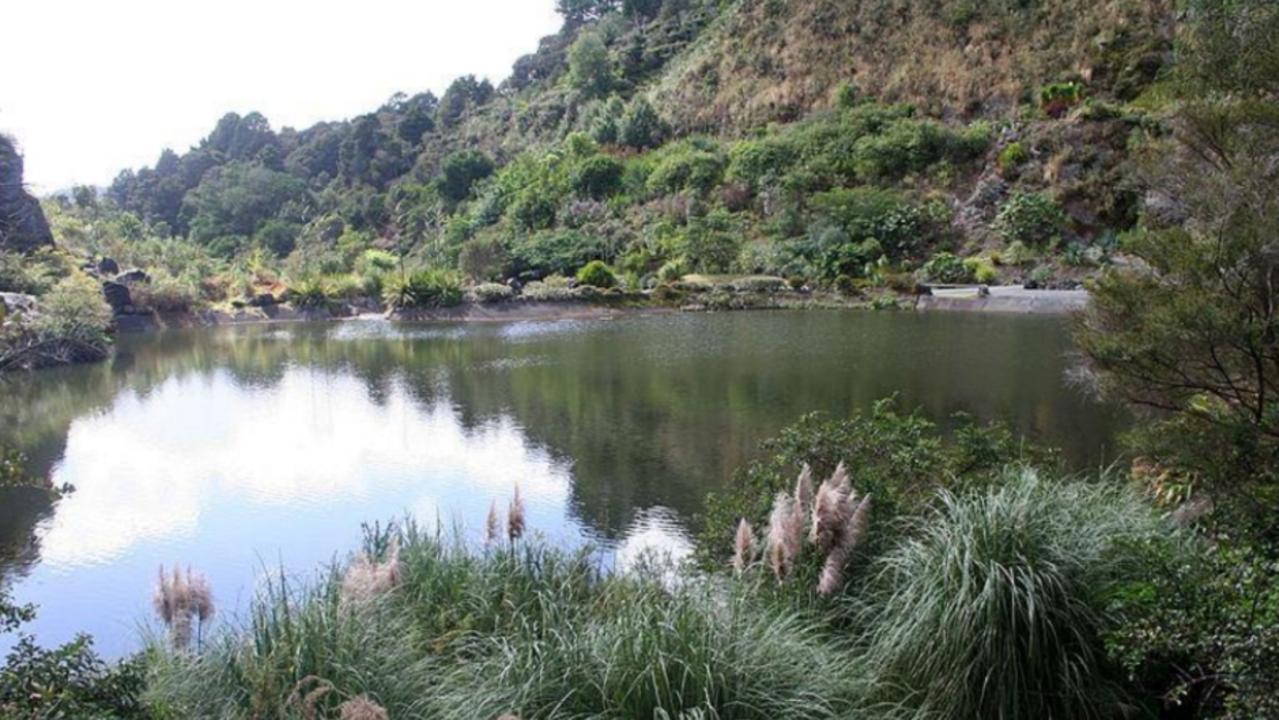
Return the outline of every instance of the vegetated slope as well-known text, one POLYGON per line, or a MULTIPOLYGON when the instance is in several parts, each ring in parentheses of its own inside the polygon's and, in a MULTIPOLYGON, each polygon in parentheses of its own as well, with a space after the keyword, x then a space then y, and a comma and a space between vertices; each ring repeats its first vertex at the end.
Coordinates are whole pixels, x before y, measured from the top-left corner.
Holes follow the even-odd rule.
POLYGON ((1078 77, 1094 92, 1126 100, 1136 96, 1166 61, 1171 39, 1169 4, 1158 0, 1041 1, 1035 0, 945 0, 937 3, 914 0, 749 0, 736 3, 662 74, 653 94, 678 128, 741 130, 772 121, 792 121, 814 109, 834 107, 840 83, 854 82, 861 92, 889 102, 909 102, 931 116, 1010 117, 1040 86, 1078 77))
MULTIPOLYGON (((272 263, 288 277, 357 272, 364 287, 376 292, 380 281, 368 276, 369 251, 394 250, 417 264, 458 268, 477 281, 571 273, 592 259, 606 260, 633 284, 669 280, 689 271, 775 274, 821 283, 902 285, 910 273, 937 280, 1070 280, 1108 257, 1112 238, 1136 222, 1141 189, 1125 185, 1123 162, 1152 120, 1130 104, 1171 60, 1172 14, 1163 2, 837 0, 561 0, 565 26, 517 63, 500 86, 466 75, 442 94, 400 95, 352 121, 276 131, 258 114, 225 116, 208 138, 182 156, 166 150, 154 167, 122 173, 108 193, 115 206, 142 221, 123 221, 133 241, 177 235, 242 277, 272 263)), ((71 208, 54 223, 71 237, 88 235, 83 213, 71 208)), ((216 301, 252 288, 218 288, 204 277, 199 292, 216 301)))

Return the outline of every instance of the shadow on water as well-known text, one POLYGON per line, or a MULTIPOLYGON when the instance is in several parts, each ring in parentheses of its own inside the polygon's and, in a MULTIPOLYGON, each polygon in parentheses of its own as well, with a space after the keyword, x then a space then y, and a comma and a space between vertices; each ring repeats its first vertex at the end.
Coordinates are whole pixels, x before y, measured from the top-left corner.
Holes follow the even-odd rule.
POLYGON ((408 511, 478 527, 490 501, 517 480, 530 486, 535 524, 564 538, 585 537, 629 552, 640 542, 679 549, 707 491, 721 487, 767 437, 808 411, 845 415, 892 393, 941 422, 958 412, 1007 422, 1028 439, 1058 445, 1078 468, 1106 460, 1120 416, 1075 396, 1062 383, 1069 343, 1059 319, 815 312, 705 315, 473 326, 402 326, 379 321, 185 330, 122 338, 113 360, 98 365, 55 369, 11 379, 0 412, 0 444, 26 452, 33 470, 81 489, 55 511, 5 500, 0 513, 0 567, 29 596, 71 616, 41 621, 60 635, 89 611, 62 597, 90 581, 134 585, 116 596, 90 595, 113 620, 109 634, 142 615, 146 580, 160 562, 199 560, 223 587, 250 587, 254 561, 279 557, 299 568, 352 545, 360 521, 408 511))

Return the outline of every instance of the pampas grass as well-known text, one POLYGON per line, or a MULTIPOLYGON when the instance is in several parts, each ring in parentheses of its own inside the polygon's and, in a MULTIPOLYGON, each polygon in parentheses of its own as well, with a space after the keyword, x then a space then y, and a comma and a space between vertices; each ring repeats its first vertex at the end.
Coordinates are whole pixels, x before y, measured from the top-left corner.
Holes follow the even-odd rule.
POLYGON ((166 573, 163 566, 159 567, 157 584, 153 596, 153 607, 157 616, 168 629, 171 643, 176 650, 187 650, 191 644, 193 621, 196 625, 197 648, 201 641, 205 624, 211 619, 215 611, 212 589, 204 575, 193 571, 188 567, 185 574, 176 564, 170 573, 166 573))
POLYGON ((806 463, 804 463, 800 474, 797 479, 794 494, 795 499, 802 512, 807 513, 811 512, 815 494, 811 467, 806 463))
POLYGON ((520 494, 519 485, 516 483, 508 511, 507 526, 508 538, 513 542, 519 539, 525 533, 525 508, 520 494))
POLYGON ((374 702, 366 696, 360 695, 344 702, 339 706, 340 720, 390 720, 386 709, 374 702))
POLYGON ((400 547, 398 537, 391 537, 384 559, 380 562, 376 561, 367 553, 359 554, 347 569, 342 579, 340 596, 342 606, 348 608, 366 605, 387 594, 399 584, 403 574, 400 558, 400 547))
POLYGON ((496 499, 491 501, 485 524, 484 545, 489 546, 497 541, 500 523, 499 518, 496 499))
POLYGON ((739 575, 745 571, 754 560, 755 550, 755 541, 753 529, 750 523, 743 518, 739 522, 735 536, 733 562, 734 571, 739 575))
POLYGON ((769 565, 778 581, 782 582, 788 577, 801 550, 803 533, 802 516, 793 498, 784 492, 777 494, 771 515, 767 540, 769 565))

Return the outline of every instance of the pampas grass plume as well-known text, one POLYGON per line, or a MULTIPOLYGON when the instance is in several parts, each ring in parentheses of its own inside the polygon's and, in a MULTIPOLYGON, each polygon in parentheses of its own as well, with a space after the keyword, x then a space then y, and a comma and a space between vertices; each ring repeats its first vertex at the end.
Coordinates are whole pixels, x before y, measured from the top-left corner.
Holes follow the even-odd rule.
POLYGON ((797 479, 794 496, 798 507, 805 513, 810 512, 814 501, 814 487, 811 468, 806 462, 802 468, 801 472, 797 479))
POLYGON ((507 526, 508 536, 511 541, 517 540, 524 534, 525 528, 525 511, 518 484, 515 484, 514 493, 509 505, 507 526))
POLYGON ((485 546, 490 545, 497 540, 499 529, 499 517, 496 498, 491 502, 489 511, 486 519, 484 540, 485 546))
POLYGON ((796 513, 795 500, 785 493, 777 493, 771 515, 768 536, 768 548, 770 565, 779 582, 784 580, 789 574, 795 559, 799 553, 802 540, 802 515, 796 513))
POLYGON ((385 709, 364 695, 360 695, 344 702, 339 707, 341 720, 389 720, 389 715, 385 709))
POLYGON ((755 543, 753 529, 750 523, 744 518, 739 521, 735 537, 734 548, 733 567, 738 574, 743 573, 753 560, 755 552, 755 543))

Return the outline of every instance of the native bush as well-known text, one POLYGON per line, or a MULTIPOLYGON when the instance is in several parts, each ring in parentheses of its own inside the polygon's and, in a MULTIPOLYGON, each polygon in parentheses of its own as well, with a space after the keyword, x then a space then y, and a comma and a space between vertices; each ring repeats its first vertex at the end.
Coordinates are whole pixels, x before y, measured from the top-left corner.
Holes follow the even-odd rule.
POLYGON ((459 304, 463 298, 461 278, 455 273, 447 270, 432 269, 414 271, 406 276, 393 276, 387 280, 383 298, 389 307, 399 310, 449 307, 459 304))
POLYGON ((1005 241, 1011 243, 1019 241, 1028 245, 1043 245, 1058 236, 1065 227, 1066 217, 1059 207, 1047 194, 1040 192, 1018 192, 1002 205, 995 219, 994 228, 1005 241))
POLYGON ((612 270, 603 261, 594 260, 580 268, 576 275, 577 281, 582 284, 599 288, 610 288, 617 285, 617 279, 612 270))

